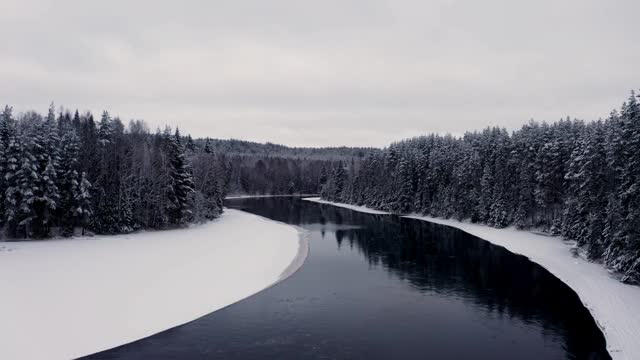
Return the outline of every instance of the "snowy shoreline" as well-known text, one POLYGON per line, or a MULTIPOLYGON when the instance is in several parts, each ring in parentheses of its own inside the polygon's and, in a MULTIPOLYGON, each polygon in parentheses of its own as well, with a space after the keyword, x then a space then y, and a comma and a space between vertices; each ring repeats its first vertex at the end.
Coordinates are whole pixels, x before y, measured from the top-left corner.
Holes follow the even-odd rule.
POLYGON ((285 279, 299 269, 307 256, 308 246, 306 238, 300 229, 237 210, 227 209, 220 219, 186 229, 135 233, 126 235, 104 236, 45 241, 7 242, 0 244, 0 286, 3 290, 0 303, 3 314, 0 324, 0 359, 66 359, 84 356, 132 342, 192 321, 257 293, 285 279))
POLYGON ((236 199, 241 199, 262 198, 284 197, 307 197, 318 196, 315 194, 279 194, 277 195, 236 195, 226 196, 224 200, 229 199, 229 200, 236 199))
MULTIPOLYGON (((571 251, 573 244, 558 238, 510 228, 498 229, 487 226, 417 215, 408 215, 403 217, 425 221, 453 227, 502 247, 516 254, 523 255, 546 269, 576 292, 584 305, 592 315, 606 338, 607 350, 613 359, 640 359, 640 287, 621 283, 617 280, 601 265, 573 255, 571 251)), ((315 198, 305 198, 304 200, 341 207, 371 214, 390 214, 386 212, 348 204, 331 202, 315 198)))

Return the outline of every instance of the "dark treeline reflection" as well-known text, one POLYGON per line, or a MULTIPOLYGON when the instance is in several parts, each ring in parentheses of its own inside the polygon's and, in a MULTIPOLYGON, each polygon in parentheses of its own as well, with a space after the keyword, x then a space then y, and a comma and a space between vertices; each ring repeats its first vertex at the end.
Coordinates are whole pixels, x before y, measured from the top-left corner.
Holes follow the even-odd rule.
POLYGON ((527 322, 534 322, 546 329, 551 329, 568 340, 567 346, 571 349, 571 342, 575 342, 578 349, 584 346, 584 342, 604 343, 602 337, 589 314, 573 291, 543 268, 523 257, 458 230, 440 225, 427 223, 421 221, 381 215, 370 215, 366 227, 354 230, 336 230, 336 238, 339 245, 357 249, 371 265, 380 266, 400 279, 406 281, 417 291, 434 292, 443 296, 463 299, 476 305, 479 311, 494 312, 500 315, 519 318, 527 322), (576 337, 575 330, 583 328, 594 330, 576 337))
POLYGON ((93 356, 97 359, 177 358, 184 359, 230 358, 241 359, 277 358, 282 359, 358 358, 377 359, 399 358, 468 359, 608 359, 603 335, 574 292, 544 269, 525 258, 458 230, 440 225, 388 215, 372 215, 291 198, 233 199, 225 205, 306 229, 310 245, 309 256, 300 271, 282 283, 245 300, 178 328, 93 356))

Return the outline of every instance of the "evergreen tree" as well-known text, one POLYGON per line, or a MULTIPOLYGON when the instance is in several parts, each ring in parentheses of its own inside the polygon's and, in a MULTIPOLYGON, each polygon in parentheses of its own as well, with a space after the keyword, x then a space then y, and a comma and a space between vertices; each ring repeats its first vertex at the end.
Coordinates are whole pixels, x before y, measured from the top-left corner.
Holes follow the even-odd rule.
POLYGON ((195 143, 193 139, 190 134, 186 136, 185 149, 187 151, 193 152, 196 148, 195 143))
POLYGON ((6 177, 9 165, 9 147, 15 132, 13 121, 10 108, 7 105, 4 110, 0 115, 0 196, 0 227, 2 227, 5 216, 5 210, 4 195, 7 189, 7 181, 6 177))
POLYGON ((23 152, 20 144, 15 134, 8 137, 8 144, 4 152, 5 158, 5 165, 3 170, 4 190, 3 194, 4 223, 7 234, 11 237, 18 237, 18 226, 20 222, 20 208, 22 200, 22 194, 18 174, 20 168, 23 152))
POLYGON ((111 142, 112 127, 111 124, 111 118, 108 112, 104 111, 98 126, 97 138, 99 143, 104 147, 111 142))
POLYGON ((396 200, 394 208, 394 211, 401 213, 407 213, 411 211, 413 203, 413 192, 414 194, 412 172, 410 166, 409 159, 403 157, 398 163, 398 168, 396 172, 398 174, 397 187, 396 200))
POLYGON ((210 140, 211 139, 207 138, 205 143, 204 152, 204 153, 209 154, 213 153, 213 152, 210 145, 210 140))
POLYGON ((625 254, 620 260, 624 274, 623 280, 630 282, 640 282, 640 230, 640 185, 640 106, 633 91, 628 101, 623 105, 621 113, 622 129, 622 144, 624 160, 621 179, 622 181, 620 195, 622 206, 624 222, 622 229, 622 236, 625 242, 626 249, 625 254))
POLYGON ((171 180, 168 191, 168 196, 169 202, 168 209, 169 223, 176 225, 184 225, 190 218, 191 213, 190 206, 190 197, 194 191, 194 185, 190 166, 186 161, 182 145, 181 147, 179 130, 177 129, 173 137, 167 134, 166 139, 170 161, 169 174, 171 180))
POLYGON ((333 183, 330 184, 330 192, 329 194, 332 200, 340 202, 342 199, 342 195, 345 183, 346 179, 347 181, 346 172, 344 166, 340 161, 334 169, 333 176, 333 183))
POLYGON ((37 216, 35 209, 38 194, 41 189, 39 186, 41 181, 38 166, 38 160, 31 154, 35 144, 30 135, 23 133, 20 140, 21 147, 19 151, 19 158, 16 171, 12 176, 16 179, 11 181, 11 185, 7 191, 7 197, 12 209, 7 211, 8 216, 7 221, 12 236, 31 237, 41 235, 34 232, 33 226, 37 216))
POLYGON ((59 190, 56 184, 57 174, 53 161, 50 157, 45 169, 40 177, 35 189, 35 197, 33 203, 33 212, 35 216, 33 220, 34 235, 39 238, 43 238, 49 236, 50 232, 50 228, 53 224, 55 218, 54 213, 56 211, 60 197, 59 190))
POLYGON ((80 205, 77 201, 79 197, 81 179, 78 172, 79 166, 79 157, 80 145, 78 137, 74 129, 69 129, 64 134, 61 140, 60 182, 60 194, 61 198, 60 209, 61 224, 63 228, 64 235, 68 236, 73 235, 73 231, 76 225, 76 210, 80 205))
POLYGON ((76 206, 74 210, 73 215, 76 220, 77 225, 81 226, 82 231, 82 235, 84 235, 86 226, 90 223, 90 219, 93 213, 92 211, 91 198, 90 189, 91 191, 91 185, 87 178, 87 174, 83 172, 81 176, 78 191, 75 193, 74 204, 76 206))
POLYGON ((490 213, 491 205, 493 198, 493 182, 494 184, 493 176, 490 164, 485 164, 480 184, 481 188, 480 192, 480 196, 477 209, 476 208, 477 219, 481 222, 488 222, 490 219, 490 213))

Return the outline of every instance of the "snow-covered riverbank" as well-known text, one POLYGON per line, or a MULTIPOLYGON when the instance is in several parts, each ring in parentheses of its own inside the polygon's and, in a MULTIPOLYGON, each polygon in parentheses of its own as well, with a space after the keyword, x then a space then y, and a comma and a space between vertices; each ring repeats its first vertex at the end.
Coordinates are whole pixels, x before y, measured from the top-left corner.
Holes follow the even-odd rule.
POLYGON ((282 194, 280 195, 230 195, 225 197, 225 199, 241 199, 260 198, 264 198, 283 197, 303 197, 307 196, 312 197, 318 195, 312 194, 282 194))
MULTIPOLYGON (((624 284, 616 280, 602 265, 590 262, 573 255, 571 249, 574 245, 559 238, 513 229, 497 229, 487 226, 416 215, 410 215, 406 217, 454 227, 497 245, 501 246, 514 253, 523 255, 542 266, 564 282, 576 292, 585 306, 587 307, 605 335, 608 350, 613 359, 640 359, 640 287, 624 284)), ((306 198, 305 200, 342 207, 358 211, 377 214, 386 214, 385 212, 347 204, 329 202, 315 198, 306 198)))
POLYGON ((219 220, 187 229, 74 239, 0 243, 0 359, 68 359, 90 354, 130 342, 188 322, 259 292, 294 272, 301 266, 306 254, 306 242, 298 229, 243 212, 227 209, 219 220))

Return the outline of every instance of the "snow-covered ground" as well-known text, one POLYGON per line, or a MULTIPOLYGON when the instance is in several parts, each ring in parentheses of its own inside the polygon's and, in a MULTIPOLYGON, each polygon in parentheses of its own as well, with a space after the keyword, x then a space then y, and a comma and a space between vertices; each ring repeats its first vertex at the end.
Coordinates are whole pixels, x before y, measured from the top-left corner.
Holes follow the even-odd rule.
POLYGON ((228 208, 219 220, 188 229, 60 240, 0 243, 0 359, 70 359, 118 346, 188 322, 238 301, 264 289, 293 273, 302 263, 306 254, 306 242, 297 228, 228 208))
POLYGON ((261 198, 282 197, 292 197, 311 196, 315 196, 312 194, 284 194, 280 195, 230 195, 225 197, 225 199, 236 199, 255 198, 261 198))
MULTIPOLYGON (((497 245, 501 246, 514 253, 521 254, 545 268, 574 290, 591 313, 605 335, 608 350, 613 359, 640 359, 640 287, 624 284, 616 280, 602 265, 587 261, 580 257, 574 256, 571 250, 575 245, 556 237, 536 234, 511 228, 505 229, 496 229, 488 226, 416 215, 410 215, 406 217, 440 224, 457 228, 497 245)), ((306 198, 305 200, 333 205, 367 213, 384 214, 383 212, 346 204, 328 202, 315 198, 306 198)))
POLYGON ((324 200, 318 197, 312 197, 308 198, 304 198, 303 200, 310 201, 323 204, 327 204, 345 208, 365 213, 374 214, 390 214, 387 212, 373 209, 363 206, 359 206, 342 203, 337 203, 324 200))

